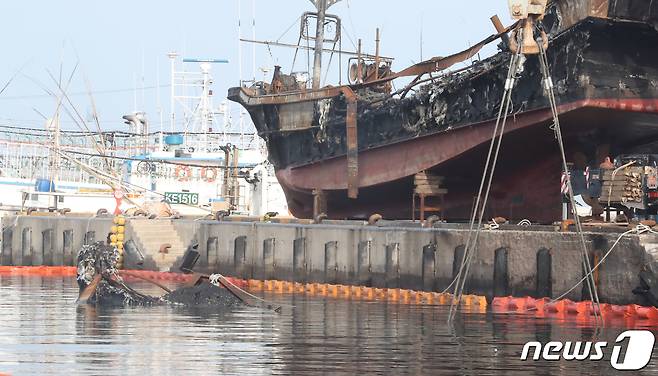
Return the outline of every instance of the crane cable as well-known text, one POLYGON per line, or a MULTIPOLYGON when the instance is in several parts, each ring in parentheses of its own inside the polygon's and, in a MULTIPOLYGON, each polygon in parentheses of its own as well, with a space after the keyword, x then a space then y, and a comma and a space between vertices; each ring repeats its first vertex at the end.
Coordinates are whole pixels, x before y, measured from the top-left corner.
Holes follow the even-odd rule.
POLYGON ((581 251, 583 259, 583 266, 588 278, 586 279, 588 291, 594 307, 595 320, 603 322, 602 317, 600 317, 600 302, 591 263, 589 259, 588 250, 583 232, 581 220, 577 212, 577 208, 571 178, 568 173, 568 167, 557 107, 554 90, 554 86, 551 78, 549 65, 547 55, 543 44, 540 39, 537 44, 539 47, 539 59, 543 77, 543 81, 545 89, 551 108, 553 119, 553 128, 558 144, 561 156, 563 170, 566 175, 568 194, 573 214, 574 220, 580 243, 581 251))
MULTIPOLYGON (((448 320, 451 323, 460 304, 470 267, 476 248, 489 195, 507 120, 515 78, 524 61, 522 50, 522 34, 517 31, 517 50, 510 60, 510 66, 505 84, 505 89, 488 154, 482 179, 470 223, 469 232, 459 271, 454 281, 455 285, 448 320), (475 218, 479 210, 478 223, 475 227, 475 218), (482 199, 485 182, 487 186, 482 199), (493 160, 490 165, 492 154, 493 160), (494 145, 496 149, 493 153, 494 145), (498 130, 500 126, 500 134, 498 130)), ((551 129, 554 130, 560 151, 564 172, 568 171, 565 152, 552 80, 545 50, 541 38, 537 43, 539 47, 539 61, 546 95, 549 101, 553 122, 551 129)), ((589 258, 580 220, 578 216, 573 189, 570 178, 567 172, 567 186, 577 232, 579 236, 588 291, 593 301, 595 317, 597 324, 603 320, 599 317, 600 303, 593 275, 593 270, 589 258)))
MULTIPOLYGON (((512 91, 517 74, 524 61, 521 47, 511 57, 503 95, 492 137, 486 162, 474 208, 470 221, 469 231, 464 254, 461 261, 459 271, 455 279, 455 283, 448 321, 449 323, 453 320, 460 303, 471 262, 473 257, 479 236, 495 170, 509 112, 512 100, 512 91), (477 226, 475 225, 476 217, 478 218, 477 226)), ((520 34, 516 36, 520 40, 520 34)))

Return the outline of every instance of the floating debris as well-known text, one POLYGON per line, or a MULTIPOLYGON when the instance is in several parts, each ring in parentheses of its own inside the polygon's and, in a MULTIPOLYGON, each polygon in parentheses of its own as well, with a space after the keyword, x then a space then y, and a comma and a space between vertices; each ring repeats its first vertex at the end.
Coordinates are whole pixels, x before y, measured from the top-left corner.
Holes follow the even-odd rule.
POLYGON ((120 257, 120 250, 101 241, 92 244, 83 246, 78 253, 77 262, 77 280, 80 290, 79 302, 97 305, 112 306, 120 306, 177 304, 193 306, 216 306, 231 307, 242 305, 242 301, 231 292, 224 288, 216 286, 204 280, 199 281, 192 286, 184 286, 169 292, 162 296, 153 296, 141 293, 127 285, 116 266, 120 257))

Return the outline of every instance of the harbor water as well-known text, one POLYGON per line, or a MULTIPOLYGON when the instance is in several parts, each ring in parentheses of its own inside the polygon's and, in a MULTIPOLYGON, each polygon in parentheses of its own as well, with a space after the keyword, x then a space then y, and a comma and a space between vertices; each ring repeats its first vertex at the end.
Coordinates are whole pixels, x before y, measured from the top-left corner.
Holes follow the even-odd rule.
MULTIPOLYGON (((446 325, 448 307, 405 305, 288 295, 266 295, 268 299, 287 305, 281 313, 246 307, 228 310, 170 307, 101 308, 76 304, 78 289, 73 277, 8 276, 0 274, 0 321, 0 373, 19 375, 28 374, 106 375, 187 374, 263 375, 276 374, 324 374, 328 375, 401 374, 429 375, 438 374, 572 375, 577 374, 610 374, 613 370, 608 359, 600 361, 520 361, 520 354, 527 341, 613 341, 625 328, 609 326, 599 331, 576 322, 522 315, 493 314, 489 312, 462 312, 453 328, 446 325)), ((656 374, 656 356, 640 374, 656 374)), ((137 283, 133 285, 142 291, 157 294, 152 286, 137 283)))

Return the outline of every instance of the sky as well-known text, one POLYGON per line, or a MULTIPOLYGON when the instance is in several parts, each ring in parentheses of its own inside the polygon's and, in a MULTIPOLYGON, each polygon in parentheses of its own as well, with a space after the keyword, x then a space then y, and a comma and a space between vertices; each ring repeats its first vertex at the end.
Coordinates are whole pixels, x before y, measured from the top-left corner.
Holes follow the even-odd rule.
MULTIPOLYGON (((315 10, 309 0, 185 0, 130 0, 97 1, 69 0, 5 0, 0 3, 1 24, 0 31, 3 58, 0 67, 0 88, 11 80, 5 91, 0 94, 0 124, 43 129, 46 118, 54 116, 58 100, 46 91, 58 93, 58 80, 65 87, 74 107, 84 118, 90 119, 95 109, 104 130, 127 130, 120 117, 136 110, 146 112, 153 130, 169 130, 170 96, 170 62, 166 53, 176 50, 182 57, 228 59, 230 63, 214 65, 212 69, 215 108, 225 99, 227 89, 239 83, 241 66, 243 79, 251 79, 255 74, 258 80, 264 77, 261 69, 281 65, 285 72, 290 72, 294 49, 247 44, 238 42, 238 19, 241 24, 242 38, 251 38, 254 31, 257 40, 278 40, 285 43, 297 43, 301 13, 315 10)), ((374 53, 375 29, 381 29, 381 55, 395 57, 393 70, 400 70, 421 60, 421 34, 423 58, 443 56, 460 51, 494 33, 489 17, 497 13, 505 24, 510 24, 506 0, 474 0, 467 2, 439 0, 342 0, 328 10, 341 18, 343 23, 343 49, 355 50, 353 43, 362 38, 364 52, 374 53)), ((67 115, 62 115, 62 129, 78 129, 78 125, 67 115)), ((334 57, 327 83, 337 83, 337 61, 334 57)), ((306 53, 300 53, 294 70, 306 70, 306 53)), ((177 70, 198 71, 198 64, 183 64, 178 61, 177 70)), ((234 124, 239 114, 239 104, 230 104, 234 124)), ((496 51, 493 45, 483 52, 483 57, 496 51)), ((180 118, 181 109, 178 105, 175 110, 180 118)))

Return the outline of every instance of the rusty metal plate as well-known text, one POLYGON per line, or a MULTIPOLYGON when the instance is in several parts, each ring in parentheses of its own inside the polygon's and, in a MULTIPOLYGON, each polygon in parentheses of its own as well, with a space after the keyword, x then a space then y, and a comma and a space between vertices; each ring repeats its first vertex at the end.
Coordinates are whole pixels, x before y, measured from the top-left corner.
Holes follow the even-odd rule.
POLYGON ((279 104, 278 112, 280 131, 296 131, 308 129, 313 126, 314 116, 314 102, 299 102, 297 103, 279 104))
POLYGON ((356 96, 352 90, 346 87, 343 91, 347 102, 346 126, 347 158, 347 175, 348 197, 355 200, 358 196, 358 144, 357 121, 357 100, 356 96))

